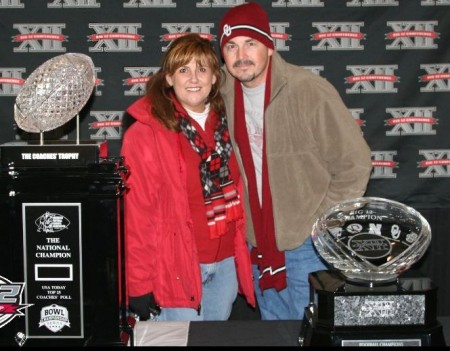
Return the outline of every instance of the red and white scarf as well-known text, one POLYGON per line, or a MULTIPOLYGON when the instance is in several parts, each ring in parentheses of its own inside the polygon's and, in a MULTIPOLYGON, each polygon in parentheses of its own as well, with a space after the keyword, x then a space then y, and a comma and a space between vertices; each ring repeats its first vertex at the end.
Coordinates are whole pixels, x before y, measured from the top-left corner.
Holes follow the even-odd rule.
MULTIPOLYGON (((279 251, 276 246, 274 221, 273 217, 272 200, 269 183, 266 152, 265 131, 265 126, 263 129, 263 145, 262 206, 260 206, 258 195, 255 170, 246 126, 243 94, 241 83, 235 78, 235 107, 234 111, 235 121, 235 137, 241 153, 245 172, 248 180, 248 189, 250 206, 257 245, 252 251, 251 255, 253 263, 258 265, 260 274, 259 279, 259 283, 261 290, 275 288, 278 292, 286 287, 286 278, 285 257, 284 252, 279 251)), ((266 83, 264 105, 264 112, 269 103, 271 94, 271 60, 270 60, 266 83)))

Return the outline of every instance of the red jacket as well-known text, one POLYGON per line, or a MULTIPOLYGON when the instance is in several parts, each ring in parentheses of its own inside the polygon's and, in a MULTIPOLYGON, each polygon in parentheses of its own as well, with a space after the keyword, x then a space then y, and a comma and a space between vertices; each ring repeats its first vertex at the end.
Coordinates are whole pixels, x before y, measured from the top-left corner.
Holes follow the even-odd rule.
MULTIPOLYGON (((153 292, 157 303, 163 307, 181 307, 198 308, 201 300, 201 275, 186 188, 186 167, 181 151, 178 133, 167 130, 163 125, 150 115, 149 99, 142 97, 128 108, 127 112, 137 120, 126 132, 123 139, 121 153, 128 171, 126 182, 125 205, 126 264, 127 292, 129 296, 138 296, 153 292)), ((256 305, 252 278, 250 258, 245 238, 245 224, 242 220, 237 223, 237 232, 235 240, 235 259, 240 291, 252 306, 256 305)))

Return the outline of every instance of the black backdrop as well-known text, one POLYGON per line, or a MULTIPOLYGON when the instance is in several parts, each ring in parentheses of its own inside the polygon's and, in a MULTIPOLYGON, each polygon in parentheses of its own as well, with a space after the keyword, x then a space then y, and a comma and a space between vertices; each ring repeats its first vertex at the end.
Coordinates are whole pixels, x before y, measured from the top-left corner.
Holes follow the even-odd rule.
MULTIPOLYGON (((450 265, 445 253, 450 249, 447 229, 450 216, 450 119, 448 115, 450 108, 450 0, 266 0, 258 2, 269 12, 276 49, 289 61, 300 65, 326 78, 337 88, 353 115, 372 150, 373 170, 366 195, 384 197, 405 203, 419 210, 431 223, 433 240, 426 256, 413 268, 430 276, 439 287, 439 315, 450 315, 450 307, 446 300, 450 293, 448 280, 450 265)), ((97 79, 93 95, 80 114, 80 140, 97 141, 108 140, 110 155, 118 155, 122 136, 128 122, 124 109, 144 93, 145 81, 158 69, 161 56, 173 39, 186 32, 197 32, 211 39, 217 45, 218 22, 228 8, 244 2, 238 0, 0 0, 0 143, 18 140, 38 139, 39 135, 26 133, 16 128, 14 117, 15 98, 29 75, 48 59, 70 52, 89 54, 95 64, 97 79)), ((75 140, 76 131, 74 119, 57 130, 44 133, 44 139, 59 139, 75 140)))

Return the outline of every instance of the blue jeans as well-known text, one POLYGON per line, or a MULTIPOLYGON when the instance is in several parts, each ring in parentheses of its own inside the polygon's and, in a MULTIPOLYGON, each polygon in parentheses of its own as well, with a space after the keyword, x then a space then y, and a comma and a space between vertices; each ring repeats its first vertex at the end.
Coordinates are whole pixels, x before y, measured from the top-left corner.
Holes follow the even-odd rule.
POLYGON ((228 320, 231 313, 233 304, 238 294, 238 285, 234 257, 230 257, 218 262, 207 264, 201 264, 202 284, 202 297, 200 315, 196 309, 188 308, 162 308, 160 315, 155 318, 159 321, 212 321, 217 320, 219 321, 228 320))
POLYGON ((262 294, 258 282, 259 271, 256 265, 252 265, 255 285, 255 290, 258 303, 261 314, 262 320, 282 320, 303 319, 305 306, 306 308, 310 301, 310 296, 309 273, 329 268, 316 251, 311 238, 308 238, 301 246, 293 250, 285 251, 285 259, 287 279, 287 287, 279 292, 272 288, 264 290, 262 294))

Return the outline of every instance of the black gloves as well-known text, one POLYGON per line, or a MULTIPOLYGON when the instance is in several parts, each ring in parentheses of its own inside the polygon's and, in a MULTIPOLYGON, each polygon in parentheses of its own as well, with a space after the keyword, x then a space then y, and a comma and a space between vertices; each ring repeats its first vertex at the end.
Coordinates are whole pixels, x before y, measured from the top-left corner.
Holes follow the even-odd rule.
POLYGON ((160 315, 160 307, 156 303, 152 292, 148 294, 136 297, 129 297, 129 310, 139 316, 139 320, 144 321, 150 319, 150 314, 155 315, 160 315))

